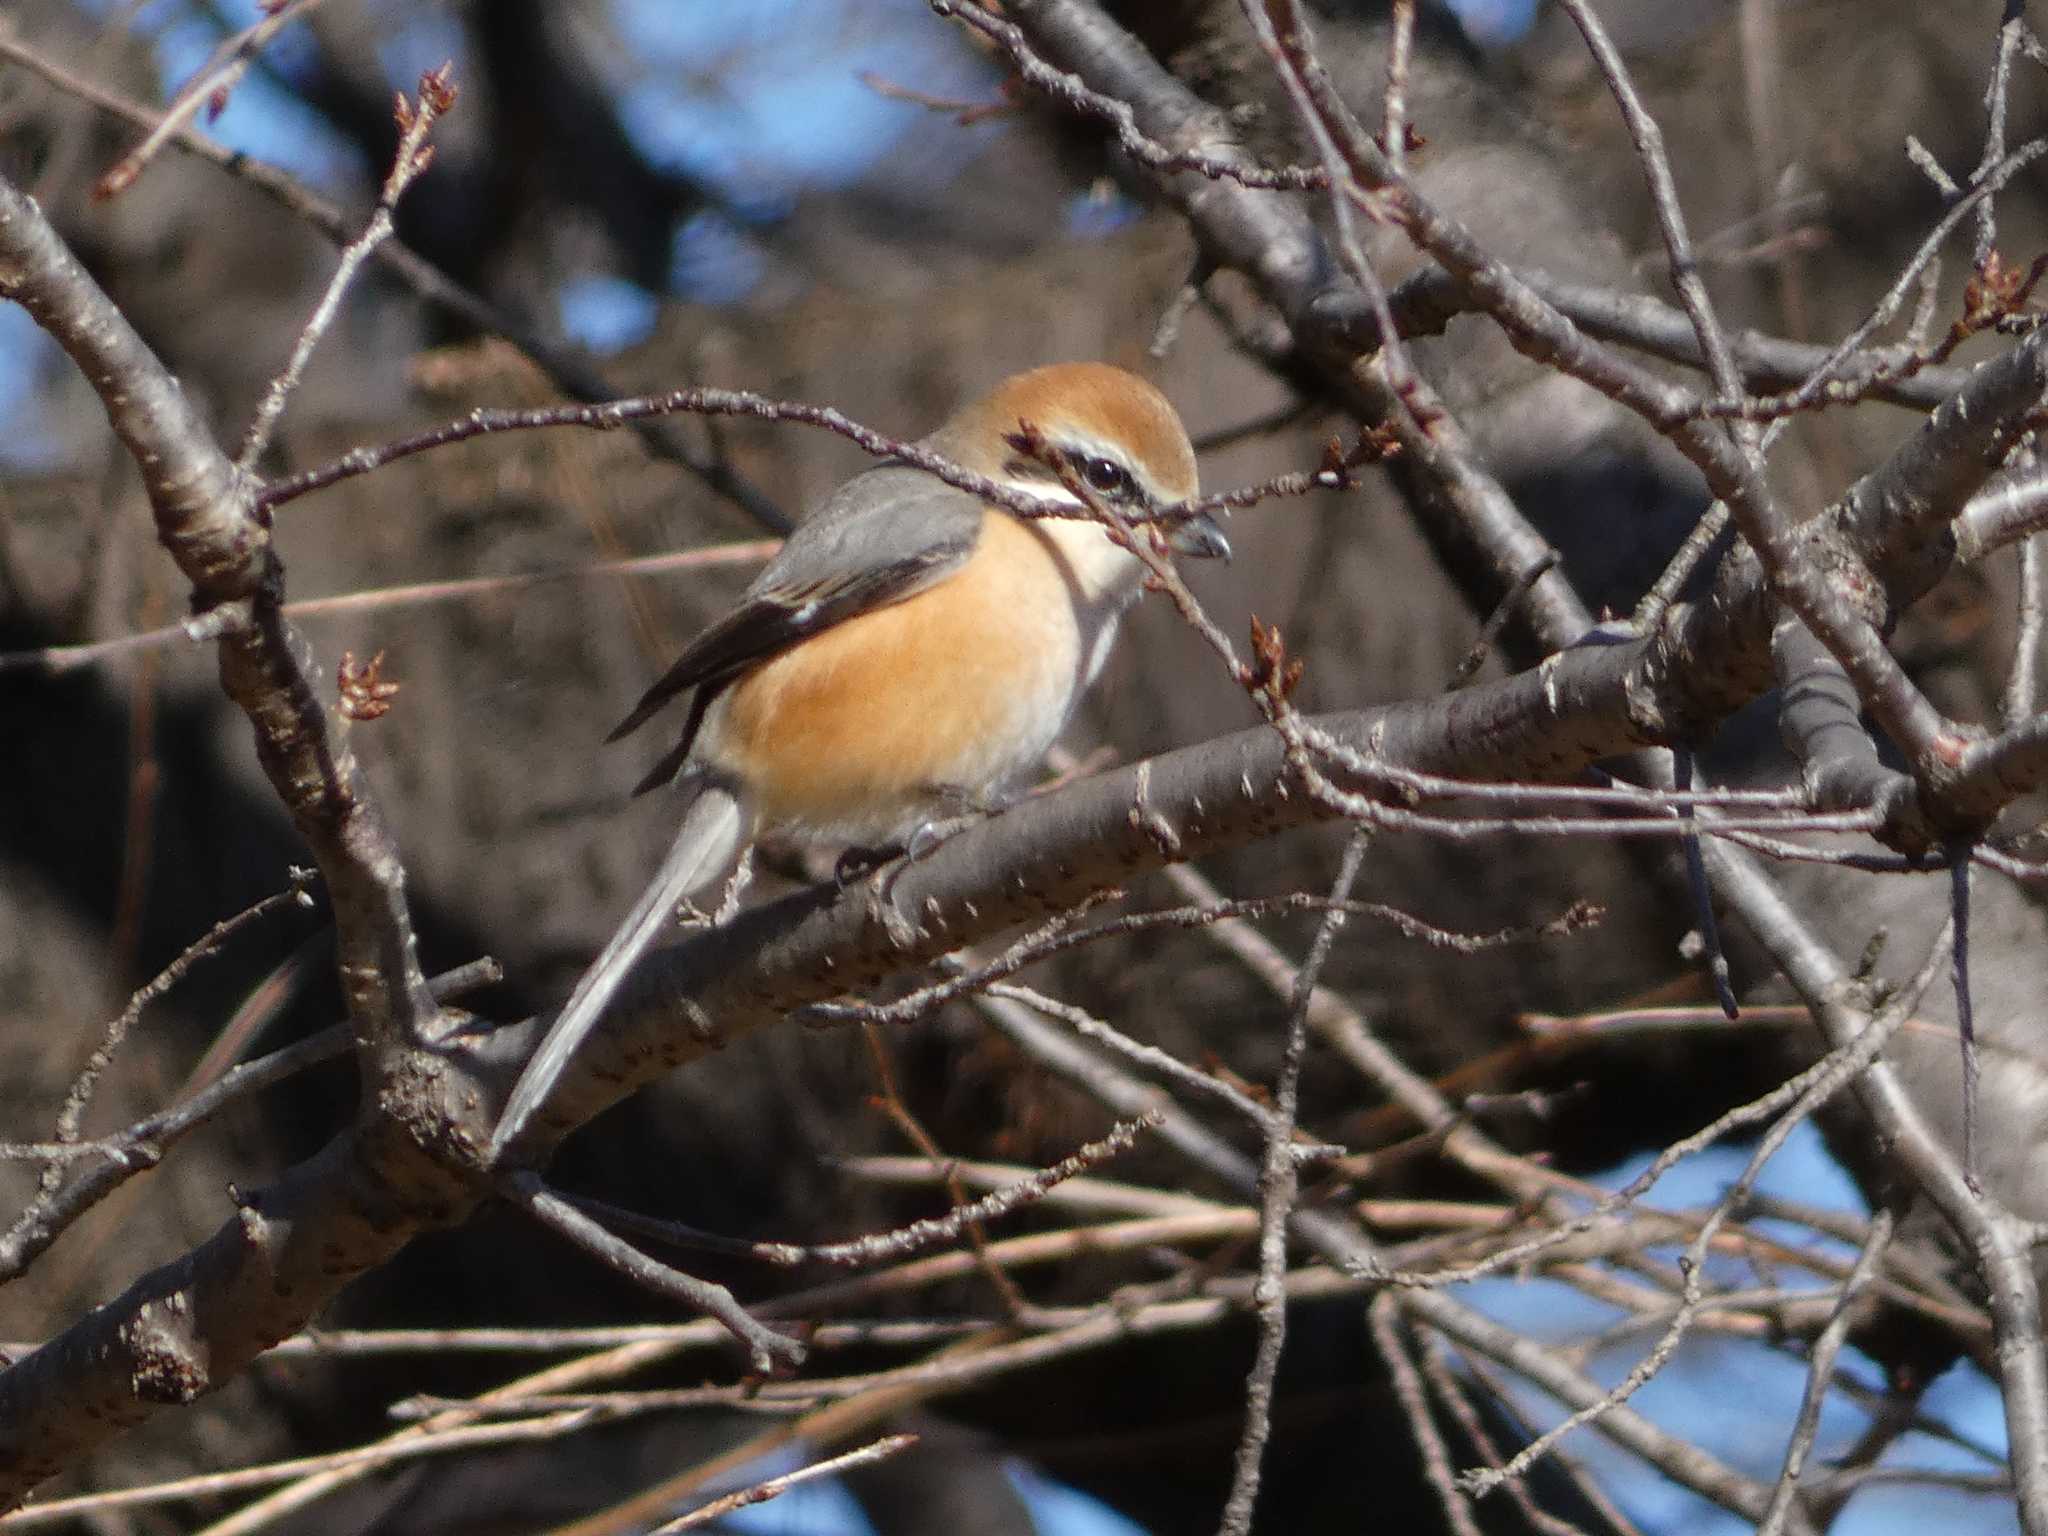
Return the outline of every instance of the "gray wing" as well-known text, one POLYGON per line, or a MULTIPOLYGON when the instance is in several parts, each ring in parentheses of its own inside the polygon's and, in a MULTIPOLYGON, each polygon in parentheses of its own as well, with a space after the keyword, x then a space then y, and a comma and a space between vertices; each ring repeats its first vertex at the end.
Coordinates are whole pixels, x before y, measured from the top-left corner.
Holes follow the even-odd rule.
POLYGON ((615 741, 635 729, 682 692, 696 690, 680 740, 636 787, 639 794, 673 777, 686 757, 711 700, 744 672, 820 632, 857 615, 904 600, 961 566, 975 545, 983 514, 979 500, 916 469, 885 463, 848 481, 798 528, 750 586, 737 609, 698 635, 606 740, 615 741))
POLYGON ((885 462, 848 480, 799 526, 747 590, 749 599, 785 586, 802 586, 843 576, 852 571, 927 558, 935 549, 947 548, 963 560, 977 539, 983 512, 979 499, 924 472, 899 463, 885 462))

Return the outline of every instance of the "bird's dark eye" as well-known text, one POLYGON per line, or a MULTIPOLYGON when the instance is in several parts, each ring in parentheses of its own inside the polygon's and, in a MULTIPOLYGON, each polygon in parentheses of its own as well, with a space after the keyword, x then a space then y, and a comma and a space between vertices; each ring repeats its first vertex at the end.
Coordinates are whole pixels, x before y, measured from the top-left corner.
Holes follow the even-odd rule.
POLYGON ((1081 459, 1080 466, 1083 477, 1092 489, 1104 495, 1125 495, 1134 488, 1130 472, 1114 461, 1100 456, 1089 456, 1081 459))

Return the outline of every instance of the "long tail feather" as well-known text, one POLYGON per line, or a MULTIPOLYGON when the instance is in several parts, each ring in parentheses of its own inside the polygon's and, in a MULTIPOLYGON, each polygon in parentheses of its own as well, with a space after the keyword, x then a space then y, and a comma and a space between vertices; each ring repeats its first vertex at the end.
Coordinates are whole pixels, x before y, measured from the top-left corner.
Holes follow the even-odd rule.
POLYGON ((728 787, 706 781, 685 812, 681 827, 657 874, 594 963, 586 971, 520 1076, 492 1137, 494 1157, 518 1137, 558 1080, 571 1056, 584 1041, 641 955, 671 924, 677 904, 722 876, 752 832, 752 815, 728 787))

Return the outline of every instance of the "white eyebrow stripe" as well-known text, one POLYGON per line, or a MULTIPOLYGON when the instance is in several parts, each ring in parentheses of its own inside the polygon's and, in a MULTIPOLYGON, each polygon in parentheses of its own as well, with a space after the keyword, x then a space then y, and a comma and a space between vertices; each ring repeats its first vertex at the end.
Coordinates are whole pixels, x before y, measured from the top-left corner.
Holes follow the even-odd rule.
MULTIPOLYGON (((1066 454, 1107 460, 1125 474, 1138 497, 1145 505, 1154 507, 1169 504, 1179 499, 1164 493, 1131 455, 1127 446, 1069 426, 1056 435, 1049 432, 1048 438, 1054 448, 1066 454)), ((1074 505, 1074 499, 1070 497, 1067 504, 1074 505)))
POLYGON ((1063 485, 1042 480, 1027 480, 1007 477, 997 481, 1004 487, 1049 505, 1072 509, 1087 510, 1086 503, 1063 485))

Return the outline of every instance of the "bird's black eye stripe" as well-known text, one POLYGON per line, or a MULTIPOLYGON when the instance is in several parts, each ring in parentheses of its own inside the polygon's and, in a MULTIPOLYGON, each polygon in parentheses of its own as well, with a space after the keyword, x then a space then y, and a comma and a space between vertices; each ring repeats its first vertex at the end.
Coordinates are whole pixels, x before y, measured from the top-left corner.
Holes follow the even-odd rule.
POLYGON ((1092 489, 1106 496, 1128 497, 1134 492, 1135 486, 1130 472, 1115 461, 1099 455, 1076 454, 1075 460, 1082 477, 1092 489))

